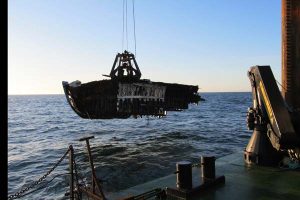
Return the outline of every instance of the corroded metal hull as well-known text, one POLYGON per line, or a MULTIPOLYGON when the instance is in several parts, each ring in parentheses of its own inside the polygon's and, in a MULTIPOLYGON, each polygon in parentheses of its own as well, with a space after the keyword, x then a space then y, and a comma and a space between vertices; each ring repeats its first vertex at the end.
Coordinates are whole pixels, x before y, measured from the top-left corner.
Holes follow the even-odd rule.
POLYGON ((65 82, 63 82, 64 91, 68 102, 74 111, 82 118, 95 119, 129 118, 131 116, 135 117, 148 116, 165 116, 167 111, 179 111, 188 108, 188 104, 193 103, 198 103, 201 99, 198 93, 198 86, 165 83, 159 82, 153 82, 141 79, 133 81, 108 80, 95 81, 83 84, 77 81, 77 84, 65 82))
POLYGON ((79 81, 76 81, 69 84, 68 82, 63 82, 64 91, 68 102, 74 111, 82 118, 97 119, 127 118, 131 116, 136 117, 149 116, 165 116, 167 111, 177 111, 188 108, 188 103, 198 103, 201 99, 197 92, 198 90, 198 86, 165 83, 161 82, 152 82, 147 79, 141 79, 141 72, 133 54, 125 50, 122 54, 118 53, 114 61, 110 74, 104 76, 112 78, 108 80, 95 81, 83 84, 79 81))

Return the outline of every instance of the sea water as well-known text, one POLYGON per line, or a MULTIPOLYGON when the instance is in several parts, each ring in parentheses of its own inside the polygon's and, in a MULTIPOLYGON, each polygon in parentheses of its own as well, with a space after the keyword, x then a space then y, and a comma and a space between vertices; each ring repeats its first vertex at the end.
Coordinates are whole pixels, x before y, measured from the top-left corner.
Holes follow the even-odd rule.
MULTIPOLYGON (((252 133, 247 130, 246 121, 247 108, 251 105, 251 93, 202 93, 201 95, 206 101, 201 102, 197 105, 189 105, 189 109, 179 112, 168 112, 166 117, 160 118, 151 117, 105 120, 95 120, 83 119, 76 115, 68 104, 64 95, 38 95, 8 96, 8 193, 13 194, 24 186, 28 186, 41 177, 63 156, 71 143, 74 147, 75 157, 79 174, 79 180, 87 184, 91 184, 91 176, 85 142, 79 142, 80 138, 92 135, 96 137, 90 141, 97 177, 101 179, 105 193, 117 191, 160 177, 171 174, 175 171, 176 162, 186 160, 196 163, 200 162, 200 156, 212 156, 221 157, 244 149, 252 133)), ((43 182, 32 189, 23 199, 66 199, 65 194, 68 190, 68 156, 43 182)))

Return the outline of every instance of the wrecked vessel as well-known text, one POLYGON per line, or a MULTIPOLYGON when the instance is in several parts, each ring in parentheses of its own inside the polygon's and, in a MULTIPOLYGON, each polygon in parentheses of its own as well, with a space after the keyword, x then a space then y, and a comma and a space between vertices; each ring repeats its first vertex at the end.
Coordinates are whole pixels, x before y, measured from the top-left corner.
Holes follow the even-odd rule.
POLYGON ((125 50, 123 53, 118 53, 114 61, 111 71, 109 75, 102 75, 111 78, 106 80, 94 81, 82 84, 80 81, 75 81, 71 83, 64 81, 62 82, 65 95, 72 109, 82 118, 96 119, 128 118, 131 116, 137 117, 148 116, 156 116, 160 117, 166 115, 167 111, 180 111, 184 109, 188 109, 188 104, 193 103, 197 103, 201 100, 205 100, 198 94, 198 86, 188 85, 157 82, 153 82, 148 79, 141 79, 141 72, 136 61, 134 54, 131 53, 125 50))

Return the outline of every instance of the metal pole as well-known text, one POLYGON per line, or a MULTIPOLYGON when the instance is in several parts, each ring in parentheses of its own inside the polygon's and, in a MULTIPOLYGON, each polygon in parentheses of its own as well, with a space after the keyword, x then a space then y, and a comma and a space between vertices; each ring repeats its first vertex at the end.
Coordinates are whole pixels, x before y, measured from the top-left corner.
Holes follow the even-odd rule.
POLYGON ((90 198, 94 200, 103 200, 103 198, 99 196, 96 194, 95 194, 91 191, 87 189, 80 187, 79 188, 80 192, 82 192, 86 194, 89 200, 89 198, 90 198))
POLYGON ((85 137, 80 139, 79 141, 83 141, 85 140, 86 142, 88 153, 89 160, 92 172, 92 190, 93 194, 97 194, 95 192, 95 186, 97 187, 103 199, 106 199, 102 190, 100 184, 97 179, 96 176, 96 175, 93 162, 91 151, 90 147, 89 140, 90 139, 94 138, 94 136, 89 136, 91 137, 85 137))
POLYGON ((69 160, 70 176, 70 200, 73 200, 74 198, 74 180, 73 165, 74 158, 73 155, 74 152, 73 147, 71 144, 69 147, 70 152, 69 150, 69 160))
POLYGON ((86 139, 86 142, 88 154, 90 164, 92 171, 92 190, 94 195, 95 193, 95 179, 94 181, 95 173, 93 161, 91 154, 90 146, 89 141, 89 139, 86 139))

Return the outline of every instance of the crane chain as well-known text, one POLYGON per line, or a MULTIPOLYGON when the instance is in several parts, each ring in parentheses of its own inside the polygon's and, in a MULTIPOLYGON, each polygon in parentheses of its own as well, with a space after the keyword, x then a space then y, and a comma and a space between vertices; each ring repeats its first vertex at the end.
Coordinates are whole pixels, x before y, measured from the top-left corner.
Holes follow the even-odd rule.
POLYGON ((53 167, 44 175, 32 184, 29 186, 24 188, 12 195, 8 196, 8 200, 16 199, 21 197, 23 193, 27 192, 28 191, 38 185, 44 180, 45 180, 48 175, 59 165, 69 152, 70 150, 70 148, 68 148, 68 149, 65 153, 53 167))

